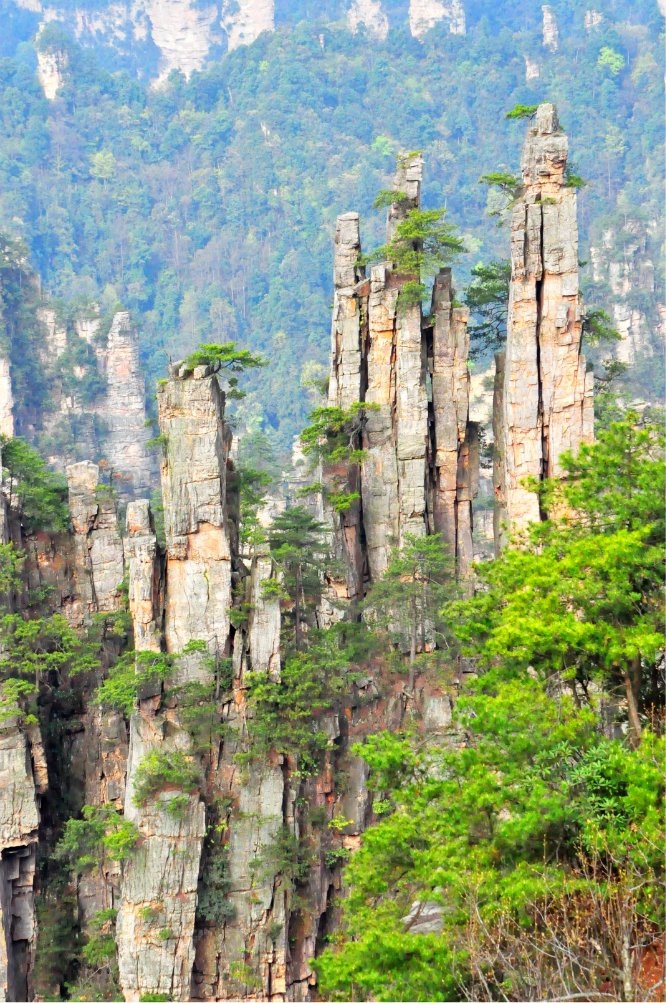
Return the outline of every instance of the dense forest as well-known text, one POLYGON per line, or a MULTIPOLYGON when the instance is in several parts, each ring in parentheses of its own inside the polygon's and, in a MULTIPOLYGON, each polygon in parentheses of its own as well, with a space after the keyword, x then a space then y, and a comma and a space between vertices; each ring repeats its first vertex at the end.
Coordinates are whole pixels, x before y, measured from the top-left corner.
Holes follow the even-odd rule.
POLYGON ((9 30, 2 40, 3 136, 0 163, 0 228, 24 242, 47 295, 73 309, 97 301, 105 313, 121 302, 140 326, 142 353, 149 387, 162 372, 165 352, 180 358, 202 340, 235 340, 272 359, 238 412, 239 427, 265 430, 278 453, 285 453, 304 424, 311 401, 304 386, 327 362, 331 291, 330 252, 335 215, 353 208, 362 214, 362 238, 366 251, 381 242, 384 214, 370 207, 376 191, 387 186, 398 150, 424 150, 426 206, 444 205, 468 248, 456 265, 455 283, 462 289, 475 265, 508 257, 508 230, 491 215, 499 196, 477 182, 490 171, 516 172, 522 125, 504 118, 516 104, 557 103, 578 174, 587 182, 579 197, 583 286, 589 305, 608 309, 615 303, 641 314, 645 346, 632 371, 630 395, 657 399, 661 354, 652 357, 661 292, 662 180, 663 20, 654 2, 600 4, 603 19, 593 30, 584 26, 585 3, 553 5, 561 28, 557 52, 542 46, 540 7, 525 4, 470 5, 467 35, 452 35, 443 22, 419 41, 407 32, 404 9, 397 4, 386 41, 350 33, 333 4, 307 20, 303 3, 277 7, 277 31, 223 56, 186 80, 176 70, 159 90, 141 85, 131 70, 109 68, 109 51, 82 50, 57 22, 50 23, 38 43, 47 50, 66 52, 64 81, 54 102, 46 101, 36 77, 35 15, 4 0, 9 30), (657 281, 639 283, 639 271, 647 260, 657 281), (539 65, 539 76, 526 81, 526 58, 539 65), (629 289, 617 278, 630 269, 629 289))

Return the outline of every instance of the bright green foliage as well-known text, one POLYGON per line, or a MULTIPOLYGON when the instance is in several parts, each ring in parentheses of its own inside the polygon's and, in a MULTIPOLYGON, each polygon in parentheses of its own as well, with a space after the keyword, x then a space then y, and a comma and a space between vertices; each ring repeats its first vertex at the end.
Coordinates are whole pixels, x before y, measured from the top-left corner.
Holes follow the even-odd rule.
POLYGON ((224 734, 224 725, 221 718, 221 706, 218 701, 220 693, 225 694, 230 690, 233 678, 231 666, 221 666, 225 681, 219 683, 213 678, 210 683, 191 682, 177 689, 178 711, 180 721, 191 737, 193 749, 199 752, 211 752, 219 743, 224 734))
MULTIPOLYGON (((565 455, 561 461, 569 480, 545 485, 542 502, 546 509, 563 512, 560 517, 533 526, 525 538, 496 561, 478 568, 484 586, 472 601, 452 605, 448 614, 458 619, 456 632, 487 665, 497 658, 508 670, 523 671, 529 666, 545 677, 558 672, 585 690, 593 678, 616 686, 634 662, 652 664, 663 645, 664 522, 663 517, 664 471, 663 457, 664 441, 656 429, 634 427, 635 414, 628 421, 613 423, 594 446, 583 445, 576 459, 565 455)), ((633 682, 637 704, 641 702, 640 679, 633 682)))
POLYGON ((129 651, 119 658, 110 669, 108 678, 103 682, 96 693, 95 700, 106 707, 120 709, 128 719, 135 709, 142 690, 166 679, 174 669, 174 657, 166 654, 146 651, 139 652, 129 651))
POLYGON ((395 189, 382 189, 375 198, 372 203, 372 208, 376 209, 383 208, 388 208, 389 206, 399 204, 405 201, 408 197, 405 192, 395 189))
MULTIPOLYGON (((587 959, 591 992, 606 978, 625 997, 632 977, 621 957, 622 930, 628 930, 632 951, 654 927, 663 930, 663 742, 638 720, 651 701, 658 716, 664 700, 654 673, 642 684, 642 668, 650 668, 663 644, 663 438, 656 428, 638 428, 632 415, 601 433, 598 442, 563 460, 567 481, 548 485, 541 502, 560 516, 533 527, 497 560, 477 568, 481 584, 474 598, 449 604, 445 614, 470 653, 479 656, 478 677, 457 700, 455 742, 436 744, 390 733, 372 736, 353 750, 367 761, 380 810, 378 824, 367 831, 345 874, 351 889, 337 946, 317 961, 322 991, 329 999, 448 1000, 507 997, 510 971, 514 987, 529 983, 545 943, 559 959, 567 949, 587 959), (599 684, 613 687, 619 680, 630 704, 630 745, 603 737, 599 727, 599 684), (401 923, 416 900, 441 905, 442 933, 414 936, 401 923), (512 953, 491 960, 499 941, 512 953), (594 947, 600 937, 610 946, 601 957, 594 947), (470 988, 485 970, 486 989, 470 988)), ((565 962, 550 999, 568 997, 574 991, 565 962)))
MULTIPOLYGON (((463 933, 472 899, 488 924, 505 911, 520 917, 529 926, 529 906, 544 894, 546 878, 550 895, 557 895, 569 880, 561 866, 579 867, 585 859, 597 859, 600 869, 597 887, 603 892, 607 852, 653 878, 660 872, 663 787, 658 768, 660 750, 648 734, 637 753, 599 737, 594 712, 578 709, 568 697, 551 698, 536 680, 504 682, 491 674, 478 681, 457 710, 466 739, 461 748, 415 748, 402 737, 388 732, 354 748, 371 765, 376 785, 389 795, 395 810, 367 832, 345 873, 351 889, 338 948, 328 952, 317 962, 323 993, 330 999, 424 1000, 461 1000, 460 980, 466 981, 466 943, 463 933), (442 904, 443 935, 415 936, 403 931, 401 921, 416 898, 442 904)), ((661 900, 652 902, 648 885, 644 886, 642 911, 664 908, 661 900)))
POLYGON ((292 609, 294 626, 293 641, 297 650, 302 646, 302 622, 315 610, 322 591, 320 572, 324 567, 324 549, 323 534, 326 528, 302 506, 293 506, 277 516, 272 522, 269 533, 269 543, 271 554, 283 570, 286 590, 293 603, 292 609))
POLYGON ((197 792, 200 780, 192 759, 179 750, 171 751, 162 751, 155 749, 149 752, 140 763, 137 769, 135 783, 134 804, 139 807, 144 805, 160 791, 169 788, 180 788, 189 793, 197 792))
POLYGON ((134 823, 124 817, 112 806, 99 807, 86 805, 82 811, 83 819, 70 818, 66 823, 63 836, 56 849, 55 857, 60 860, 67 861, 70 867, 80 875, 101 866, 105 860, 124 861, 130 856, 139 837, 139 833, 134 823))
POLYGON ((98 968, 115 960, 116 953, 115 932, 115 922, 117 914, 117 910, 110 908, 96 913, 90 924, 93 933, 82 950, 82 955, 91 967, 98 968))
POLYGON ((625 60, 623 56, 608 46, 604 46, 601 50, 597 61, 597 65, 602 68, 607 68, 613 77, 618 75, 625 65, 625 60))
POLYGON ((349 409, 327 406, 316 408, 309 416, 311 424, 300 433, 300 441, 304 453, 315 460, 333 464, 339 462, 361 462, 364 455, 360 447, 363 432, 370 414, 379 410, 378 404, 359 402, 353 402, 349 409))
POLYGON ((531 119, 536 113, 538 109, 538 105, 527 106, 522 104, 517 104, 512 111, 506 113, 505 118, 508 120, 514 120, 531 119))
POLYGON ((520 178, 509 174, 505 172, 495 172, 484 175, 480 178, 478 183, 498 187, 503 193, 515 198, 517 190, 522 183, 520 178))
MULTIPOLYGON (((99 648, 97 643, 87 641, 74 631, 60 614, 44 619, 25 620, 20 614, 7 614, 0 619, 0 639, 2 643, 2 653, 0 657, 0 677, 3 681, 2 713, 11 716, 18 708, 25 709, 23 701, 37 690, 40 681, 47 681, 50 673, 57 673, 61 679, 81 672, 95 670, 99 665, 99 648)), ((29 710, 33 718, 37 711, 36 706, 29 710)))
POLYGON ((263 672, 249 675, 248 701, 253 713, 246 718, 253 745, 253 755, 265 757, 271 749, 279 753, 298 754, 299 769, 308 771, 315 765, 318 755, 327 743, 327 736, 317 727, 317 719, 332 709, 340 693, 354 678, 347 673, 352 663, 361 663, 377 650, 378 641, 360 624, 342 622, 325 631, 313 630, 308 633, 308 650, 286 658, 281 668, 280 682, 273 680, 263 672))
MULTIPOLYGON (((238 349, 233 341, 225 344, 200 344, 199 349, 187 356, 186 365, 191 369, 202 365, 211 367, 214 373, 243 373, 246 369, 266 366, 270 362, 258 355, 253 355, 248 349, 238 349)), ((226 384, 226 395, 229 400, 242 400, 247 394, 243 391, 238 390, 238 377, 227 375, 226 384)))
MULTIPOLYGON (((438 614, 444 603, 453 599, 457 591, 455 583, 454 564, 449 548, 438 534, 425 537, 407 536, 403 549, 393 555, 386 571, 374 585, 362 605, 366 620, 393 635, 394 642, 404 638, 410 649, 410 665, 414 664, 418 644, 424 652, 427 643, 432 644, 436 637, 441 646, 443 637, 441 619, 438 614)), ((412 673, 409 686, 414 686, 412 673)))
POLYGON ((510 280, 511 276, 511 263, 507 261, 495 261, 485 265, 481 263, 472 268, 473 279, 466 291, 464 302, 469 307, 472 317, 469 326, 471 357, 485 356, 488 352, 502 348, 506 339, 506 328, 510 280))
POLYGON ((56 532, 66 530, 69 524, 69 513, 67 505, 67 487, 65 478, 48 470, 36 449, 17 438, 2 441, 2 465, 10 480, 9 502, 20 512, 22 522, 28 533, 41 529, 56 532))
POLYGON ((369 260, 392 262, 396 271, 410 280, 401 287, 402 300, 408 305, 421 302, 425 294, 424 279, 452 260, 458 254, 465 251, 463 239, 455 235, 456 225, 444 222, 445 208, 424 210, 413 208, 396 225, 391 241, 373 251, 369 260))
POLYGON ((233 341, 223 344, 200 344, 199 349, 189 355, 186 360, 187 367, 192 369, 198 366, 211 366, 214 372, 226 371, 234 373, 241 373, 250 368, 266 366, 269 362, 258 355, 253 355, 248 349, 238 349, 233 341))
POLYGON ((323 663, 317 655, 308 651, 298 653, 286 659, 282 667, 279 683, 263 672, 249 675, 248 701, 253 710, 253 717, 248 719, 248 727, 253 745, 252 756, 265 757, 271 749, 281 753, 300 753, 300 769, 307 769, 327 742, 326 735, 313 729, 313 719, 320 713, 330 709, 335 694, 331 666, 323 663))

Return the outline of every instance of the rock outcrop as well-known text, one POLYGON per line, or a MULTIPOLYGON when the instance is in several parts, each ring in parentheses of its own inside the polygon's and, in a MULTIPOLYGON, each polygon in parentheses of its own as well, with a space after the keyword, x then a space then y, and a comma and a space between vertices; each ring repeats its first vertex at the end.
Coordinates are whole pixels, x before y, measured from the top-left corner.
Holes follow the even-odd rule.
POLYGON ((555 14, 549 5, 542 5, 543 25, 543 46, 554 53, 559 49, 559 31, 555 14))
POLYGON ((356 33, 362 24, 370 35, 383 40, 388 36, 389 24, 387 14, 382 10, 381 0, 353 0, 347 14, 347 22, 352 33, 356 33))
MULTIPOLYGON (((120 611, 122 604, 121 588, 124 576, 124 564, 123 543, 117 526, 117 505, 114 493, 108 486, 99 484, 99 466, 88 460, 68 466, 66 471, 69 491, 71 517, 74 533, 75 574, 78 594, 77 611, 80 611, 80 624, 89 623, 93 613, 120 611)), ((72 609, 72 620, 77 618, 72 609)))
POLYGON ((229 52, 242 45, 250 45, 263 31, 274 31, 274 0, 239 0, 239 3, 226 5, 232 12, 223 14, 222 25, 227 32, 229 52))
POLYGON ((160 651, 162 642, 164 598, 163 563, 159 552, 148 500, 144 499, 128 503, 126 518, 128 535, 126 542, 125 557, 129 572, 129 608, 133 623, 135 649, 139 651, 160 651))
MULTIPOLYGON (((327 497, 342 491, 359 499, 340 513, 329 503, 325 508, 335 555, 344 564, 346 579, 330 580, 329 603, 363 598, 365 576, 375 581, 386 569, 393 548, 402 546, 407 536, 441 532, 464 573, 473 559, 471 502, 478 488, 478 433, 476 424, 469 421, 468 309, 454 306, 450 269, 444 269, 437 277, 433 291, 432 322, 423 320, 420 302, 414 304, 403 291, 409 276, 398 275, 389 261, 371 267, 368 279, 358 262, 360 247, 358 215, 350 212, 338 217, 335 246, 334 297, 328 405, 348 410, 356 402, 369 403, 360 444, 365 454, 362 464, 338 464, 322 471, 327 497)), ((421 202, 422 159, 418 156, 401 163, 393 187, 400 195, 387 211, 387 240, 391 239, 400 220, 421 202)))
POLYGON ((66 53, 56 51, 42 50, 37 46, 37 75, 47 100, 53 101, 63 80, 62 72, 68 63, 66 53))
POLYGON ((14 435, 13 396, 10 367, 10 360, 5 357, 0 357, 0 435, 10 438, 14 435))
POLYGON ((436 24, 443 20, 448 21, 450 32, 454 34, 466 34, 465 12, 461 0, 453 0, 450 4, 441 2, 441 0, 410 0, 409 13, 409 19, 411 34, 420 39, 436 24))
POLYGON ((43 755, 38 728, 26 730, 13 719, 7 719, 0 724, 0 884, 0 1001, 31 999, 33 991, 32 979, 36 936, 36 925, 33 883, 35 872, 39 820, 39 795, 45 793, 48 781, 43 766, 43 755), (40 769, 33 772, 31 752, 40 769))
POLYGON ((98 351, 98 363, 106 378, 106 392, 102 403, 95 408, 107 426, 104 446, 107 462, 119 479, 114 483, 119 493, 131 496, 136 490, 148 487, 152 479, 155 462, 145 447, 151 432, 146 428, 145 387, 139 359, 138 332, 131 325, 129 312, 115 313, 105 348, 98 351))
MULTIPOLYGON (((176 1000, 190 1000, 199 868, 205 832, 205 805, 198 793, 164 792, 137 802, 137 787, 149 755, 167 763, 169 755, 186 756, 195 771, 204 766, 181 717, 180 708, 188 683, 211 684, 214 678, 208 661, 198 651, 181 659, 166 702, 160 700, 161 685, 145 696, 131 720, 125 815, 136 823, 142 835, 140 848, 124 871, 117 926, 120 981, 127 1001, 149 993, 166 993, 176 1000)), ((230 653, 231 549, 226 510, 226 468, 231 439, 224 426, 224 399, 215 376, 204 366, 189 371, 183 366, 179 374, 157 387, 160 427, 165 445, 161 469, 167 546, 164 612, 164 643, 168 653, 181 653, 191 641, 203 642, 215 660, 230 653)), ((133 563, 130 592, 135 629, 144 649, 159 650, 159 564, 147 506, 134 505, 128 514, 133 563)))
POLYGON ((503 455, 500 473, 496 471, 495 486, 500 493, 510 531, 522 530, 528 522, 540 520, 539 497, 522 483, 531 476, 537 481, 561 475, 559 459, 564 450, 576 451, 581 443, 593 440, 593 373, 587 371, 585 358, 581 354, 581 314, 578 277, 577 189, 567 184, 566 173, 568 140, 561 130, 554 104, 541 104, 527 134, 521 160, 523 185, 513 208, 511 228, 511 276, 503 389, 495 398, 502 409, 501 418, 496 417, 496 431, 503 455))

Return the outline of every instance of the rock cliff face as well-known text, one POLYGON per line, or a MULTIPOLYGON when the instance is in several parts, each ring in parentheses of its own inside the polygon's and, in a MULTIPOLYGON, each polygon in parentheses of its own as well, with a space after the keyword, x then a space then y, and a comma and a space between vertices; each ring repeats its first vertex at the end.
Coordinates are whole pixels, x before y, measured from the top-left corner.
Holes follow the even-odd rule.
POLYGON ((108 336, 106 348, 98 351, 98 363, 106 378, 106 392, 102 403, 95 409, 107 426, 104 444, 104 451, 111 468, 122 478, 119 487, 122 494, 131 494, 148 486, 153 478, 155 462, 145 447, 151 433, 146 429, 145 386, 139 360, 138 332, 131 326, 129 313, 119 312, 114 317, 108 336))
POLYGON ((442 20, 448 20, 450 32, 454 34, 466 34, 465 12, 460 0, 454 0, 449 4, 445 4, 437 0, 410 0, 409 15, 410 29, 413 36, 420 38, 437 23, 442 20))
POLYGON ((530 475, 538 480, 560 475, 559 457, 566 450, 576 450, 580 443, 593 439, 593 374, 586 372, 586 360, 581 354, 581 315, 578 278, 577 196, 575 187, 568 186, 565 174, 568 152, 568 140, 561 130, 554 105, 542 103, 527 134, 521 160, 523 184, 513 209, 511 228, 511 276, 503 386, 496 391, 496 403, 502 410, 495 420, 497 440, 501 456, 496 465, 495 489, 511 530, 519 530, 540 518, 538 496, 520 483, 530 475))
POLYGON ((389 26, 388 17, 382 9, 381 0, 353 0, 347 14, 347 21, 351 32, 356 33, 360 25, 364 25, 369 34, 383 40, 387 37, 389 26))
POLYGON ((559 32, 555 14, 549 5, 542 5, 543 23, 543 46, 552 52, 556 52, 559 47, 559 32))
MULTIPOLYGON (((367 279, 364 267, 357 264, 360 251, 358 214, 348 212, 337 219, 334 274, 335 284, 328 405, 348 409, 357 401, 375 406, 367 414, 362 440, 365 457, 359 470, 356 464, 323 471, 328 490, 360 494, 360 499, 342 514, 326 509, 337 556, 345 562, 347 581, 331 583, 338 599, 362 599, 364 578, 377 579, 386 569, 393 547, 402 545, 407 535, 442 533, 464 574, 473 559, 471 502, 478 488, 478 433, 476 424, 469 421, 468 309, 454 306, 450 269, 442 269, 434 284, 431 322, 425 323, 420 304, 412 304, 402 291, 409 277, 396 274, 390 262, 373 265, 367 279)), ((393 188, 405 196, 391 205, 387 213, 387 240, 408 211, 421 203, 422 160, 416 157, 399 168, 393 188)))
MULTIPOLYGON (((262 31, 274 31, 274 0, 214 0, 206 4, 199 4, 192 0, 131 0, 127 3, 113 3, 96 10, 87 9, 83 6, 45 4, 38 0, 15 0, 17 5, 42 14, 44 23, 54 20, 62 22, 82 44, 105 44, 127 54, 138 45, 145 49, 157 85, 166 80, 172 69, 180 69, 188 78, 193 71, 202 69, 213 45, 227 44, 229 50, 251 43, 262 31), (150 49, 152 43, 157 53, 157 67, 150 49)), ((66 53, 38 51, 38 76, 47 99, 53 101, 62 82, 67 60, 66 53)), ((372 6, 375 0, 363 0, 372 6)))

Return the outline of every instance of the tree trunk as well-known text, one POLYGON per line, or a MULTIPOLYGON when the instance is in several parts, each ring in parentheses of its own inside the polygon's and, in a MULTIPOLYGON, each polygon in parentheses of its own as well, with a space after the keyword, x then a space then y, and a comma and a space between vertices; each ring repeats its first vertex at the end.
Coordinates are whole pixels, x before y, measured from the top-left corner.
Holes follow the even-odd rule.
POLYGON ((301 641, 300 623, 300 564, 297 564, 295 571, 295 641, 296 649, 300 651, 300 639, 301 641))
POLYGON ((409 686, 410 692, 414 692, 415 674, 416 642, 417 634, 416 611, 416 598, 413 594, 410 601, 411 623, 411 635, 410 658, 409 686))
POLYGON ((625 671, 624 677, 628 708, 630 738, 630 742, 633 748, 637 748, 640 743, 642 730, 638 710, 637 694, 640 693, 641 672, 640 655, 633 661, 631 674, 625 671))

